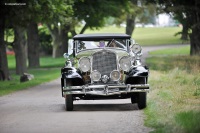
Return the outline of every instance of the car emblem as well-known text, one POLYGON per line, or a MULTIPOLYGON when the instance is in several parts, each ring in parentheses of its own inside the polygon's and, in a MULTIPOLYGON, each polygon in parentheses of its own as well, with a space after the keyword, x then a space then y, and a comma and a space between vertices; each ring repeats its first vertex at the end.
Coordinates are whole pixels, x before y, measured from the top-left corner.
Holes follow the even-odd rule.
POLYGON ((103 83, 107 83, 109 79, 110 78, 106 75, 103 75, 101 79, 103 83))

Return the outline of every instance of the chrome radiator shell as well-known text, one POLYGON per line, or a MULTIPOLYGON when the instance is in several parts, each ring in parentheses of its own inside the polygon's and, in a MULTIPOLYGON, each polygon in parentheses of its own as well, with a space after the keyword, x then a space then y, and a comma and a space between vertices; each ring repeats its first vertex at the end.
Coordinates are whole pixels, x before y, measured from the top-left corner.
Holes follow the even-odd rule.
POLYGON ((99 71, 102 74, 100 75, 105 75, 110 76, 110 73, 114 70, 118 70, 117 59, 117 57, 115 53, 111 51, 107 50, 102 50, 100 51, 99 51, 93 54, 92 57, 92 71, 95 70, 99 71))

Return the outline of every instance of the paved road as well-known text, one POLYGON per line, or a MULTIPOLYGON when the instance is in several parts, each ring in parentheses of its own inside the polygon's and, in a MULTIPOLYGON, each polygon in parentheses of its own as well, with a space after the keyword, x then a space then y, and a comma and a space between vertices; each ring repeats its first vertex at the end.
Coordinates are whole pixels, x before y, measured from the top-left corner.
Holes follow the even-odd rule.
POLYGON ((62 133, 100 133, 98 132, 107 133, 143 133, 148 132, 151 130, 143 126, 143 120, 144 118, 143 111, 138 110, 137 106, 130 104, 130 100, 120 100, 80 101, 75 101, 75 107, 73 112, 66 112, 64 105, 64 100, 61 96, 60 89, 60 84, 59 79, 54 81, 47 83, 25 90, 9 95, 0 98, 0 133, 53 133, 57 132, 62 133))
MULTIPOLYGON (((152 130, 152 129, 145 127, 143 122, 144 120, 144 116, 143 111, 139 110, 135 104, 133 105, 131 104, 130 99, 120 100, 77 101, 75 101, 75 106, 73 112, 66 112, 64 105, 64 98, 61 97, 60 86, 60 81, 58 78, 57 80, 34 87, 5 96, 0 97, 0 133, 56 133, 54 132, 63 133, 100 133, 98 132, 107 133, 146 133, 152 130)), ((156 47, 144 47, 144 56, 147 57, 147 52, 158 48, 156 47)))

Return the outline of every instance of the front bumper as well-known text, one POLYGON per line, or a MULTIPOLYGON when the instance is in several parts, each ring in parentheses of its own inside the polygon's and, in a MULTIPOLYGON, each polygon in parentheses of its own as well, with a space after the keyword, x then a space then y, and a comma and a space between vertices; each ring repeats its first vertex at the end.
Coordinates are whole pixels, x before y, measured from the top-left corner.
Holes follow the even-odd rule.
POLYGON ((102 96, 113 95, 125 93, 140 92, 149 92, 149 84, 138 84, 132 85, 128 84, 126 85, 99 85, 77 86, 71 86, 63 87, 63 89, 64 95, 75 94, 79 94, 88 95, 86 94, 93 95, 98 95, 102 96))

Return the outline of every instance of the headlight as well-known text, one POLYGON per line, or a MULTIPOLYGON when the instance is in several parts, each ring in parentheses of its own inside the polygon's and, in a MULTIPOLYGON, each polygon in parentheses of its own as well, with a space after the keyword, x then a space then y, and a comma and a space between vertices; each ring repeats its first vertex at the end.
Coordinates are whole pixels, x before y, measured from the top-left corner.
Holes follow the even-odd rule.
POLYGON ((119 81, 120 77, 120 72, 116 70, 115 70, 110 73, 110 77, 112 81, 119 81))
POLYGON ((81 69, 81 71, 86 72, 90 70, 91 62, 90 64, 90 59, 87 57, 82 57, 79 61, 79 69, 81 69))
POLYGON ((97 70, 94 70, 91 74, 91 79, 94 81, 99 81, 101 77, 100 71, 99 73, 97 70))
POLYGON ((124 71, 128 71, 129 70, 131 66, 131 62, 129 58, 129 56, 125 56, 123 57, 119 60, 120 68, 124 71))
POLYGON ((133 44, 131 48, 132 52, 136 54, 140 53, 142 49, 140 45, 138 44, 133 44))

